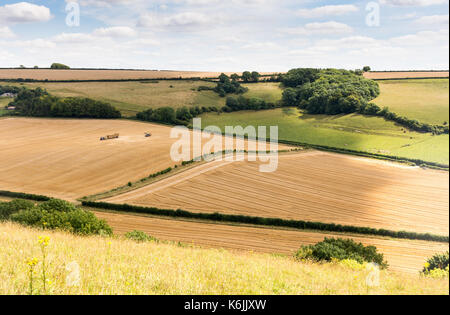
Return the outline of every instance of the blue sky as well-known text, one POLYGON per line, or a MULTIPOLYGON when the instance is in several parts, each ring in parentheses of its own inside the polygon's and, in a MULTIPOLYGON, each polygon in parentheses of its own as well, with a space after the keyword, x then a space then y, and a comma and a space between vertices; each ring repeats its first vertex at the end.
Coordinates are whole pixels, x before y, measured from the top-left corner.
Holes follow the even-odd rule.
POLYGON ((53 62, 61 62, 74 67, 86 67, 226 71, 256 70, 261 71, 284 71, 296 67, 332 67, 353 69, 368 65, 377 70, 448 69, 449 47, 449 0, 379 0, 375 1, 299 0, 49 0, 36 0, 22 1, 0 0, 0 67, 34 66, 47 67, 53 62), (80 26, 69 26, 66 22, 66 6, 68 2, 77 2, 80 8, 80 26), (379 25, 367 24, 367 15, 379 18, 379 25))

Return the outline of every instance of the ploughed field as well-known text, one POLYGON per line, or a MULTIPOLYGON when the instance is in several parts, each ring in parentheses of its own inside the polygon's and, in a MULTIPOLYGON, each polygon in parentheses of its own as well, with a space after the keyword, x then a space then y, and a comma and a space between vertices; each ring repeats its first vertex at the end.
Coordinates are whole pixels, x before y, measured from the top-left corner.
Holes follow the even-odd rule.
POLYGON ((311 151, 303 153, 280 154, 278 169, 272 173, 260 173, 257 162, 215 162, 197 167, 142 188, 104 200, 116 203, 125 203, 169 209, 182 209, 197 212, 217 212, 231 214, 312 221, 395 230, 402 230, 445 235, 449 235, 449 172, 427 170, 394 164, 381 161, 350 156, 311 151))
POLYGON ((171 161, 170 150, 173 143, 179 139, 170 139, 171 127, 153 124, 121 120, 82 120, 60 119, 8 118, 2 118, 0 122, 0 156, 2 160, 0 167, 0 190, 5 190, 46 195, 63 199, 74 200, 81 197, 102 192, 137 181, 152 174, 181 163, 171 161), (119 139, 100 141, 100 137, 120 133, 119 139), (147 131, 153 135, 148 138, 144 137, 147 131))
MULTIPOLYGON (((240 250, 291 255, 302 245, 310 245, 321 241, 326 237, 344 237, 337 234, 325 234, 312 232, 253 227, 249 226, 237 226, 221 224, 211 224, 167 219, 160 219, 151 217, 103 212, 95 212, 96 216, 106 220, 113 228, 115 234, 123 234, 135 230, 140 230, 160 239, 181 242, 209 247, 217 247, 235 250, 240 250)), ((384 254, 391 270, 417 274, 423 267, 425 261, 436 253, 448 250, 448 244, 422 241, 398 240, 360 236, 345 236, 363 244, 376 246, 379 251, 384 254)))
POLYGON ((405 72, 397 71, 399 72, 394 71, 390 72, 389 70, 385 72, 368 72, 364 73, 364 76, 369 79, 394 79, 417 78, 449 78, 449 71, 410 71, 412 72, 404 71, 405 72))

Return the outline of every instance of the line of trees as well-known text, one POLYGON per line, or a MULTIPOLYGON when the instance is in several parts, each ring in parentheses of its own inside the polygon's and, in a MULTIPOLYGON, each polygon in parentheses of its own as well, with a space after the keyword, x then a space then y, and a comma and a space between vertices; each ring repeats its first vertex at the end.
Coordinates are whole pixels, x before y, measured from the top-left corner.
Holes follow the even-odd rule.
POLYGON ((235 215, 216 213, 203 213, 191 212, 179 209, 175 210, 160 209, 153 207, 144 207, 125 204, 115 204, 103 202, 83 201, 82 205, 88 207, 126 212, 152 214, 154 215, 185 218, 214 221, 250 224, 268 226, 286 227, 304 230, 306 229, 324 231, 352 233, 360 234, 384 236, 403 239, 424 240, 440 242, 449 242, 449 237, 445 236, 403 231, 396 231, 355 226, 341 225, 330 223, 312 222, 296 220, 289 220, 277 218, 269 218, 240 215, 235 215))
POLYGON ((0 97, 2 94, 9 93, 13 94, 17 94, 19 93, 21 89, 20 87, 12 86, 4 86, 0 85, 0 97))
POLYGON ((8 106, 15 106, 15 114, 23 116, 44 117, 86 118, 106 118, 110 119, 117 118, 121 118, 121 112, 111 105, 107 103, 87 98, 72 97, 68 98, 62 98, 50 95, 47 91, 39 87, 35 89, 21 88, 14 100, 8 106))
POLYGON ((215 107, 199 107, 201 106, 190 107, 184 106, 179 108, 175 109, 171 107, 163 107, 155 109, 149 109, 142 112, 137 113, 136 118, 143 121, 155 122, 174 125, 188 125, 192 118, 196 117, 204 113, 213 112, 217 112, 220 110, 215 107))
POLYGON ((242 96, 237 97, 229 96, 226 100, 226 106, 222 108, 222 111, 227 112, 246 110, 259 110, 272 109, 277 107, 277 104, 271 102, 267 102, 264 100, 257 98, 246 98, 242 96))

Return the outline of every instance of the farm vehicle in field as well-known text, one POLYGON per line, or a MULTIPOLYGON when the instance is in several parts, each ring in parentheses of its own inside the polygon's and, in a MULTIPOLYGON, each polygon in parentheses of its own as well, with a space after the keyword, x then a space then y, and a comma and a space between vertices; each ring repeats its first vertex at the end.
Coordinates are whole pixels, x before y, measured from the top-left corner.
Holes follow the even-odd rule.
POLYGON ((101 136, 100 141, 103 141, 108 140, 115 139, 119 138, 119 134, 117 132, 116 134, 110 135, 104 136, 106 137, 102 137, 101 136))

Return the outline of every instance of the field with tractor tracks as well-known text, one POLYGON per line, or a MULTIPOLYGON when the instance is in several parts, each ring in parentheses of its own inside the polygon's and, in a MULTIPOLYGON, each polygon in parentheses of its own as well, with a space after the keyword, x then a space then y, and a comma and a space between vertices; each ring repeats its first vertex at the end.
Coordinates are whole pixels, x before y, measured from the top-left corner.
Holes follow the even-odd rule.
MULTIPOLYGON (((113 228, 115 233, 121 235, 134 230, 140 230, 160 239, 198 245, 204 247, 216 247, 237 250, 291 255, 302 245, 314 244, 321 241, 326 237, 342 237, 342 235, 330 233, 328 234, 302 231, 286 230, 245 226, 192 222, 188 221, 165 219, 134 215, 128 215, 96 211, 96 216, 106 220, 113 228)), ((436 253, 448 250, 448 244, 422 241, 394 240, 383 238, 351 236, 356 241, 368 245, 373 245, 384 254, 390 266, 390 270, 416 274, 421 270, 426 259, 436 253)))
POLYGON ((85 196, 106 191, 138 180, 182 162, 172 162, 170 155, 171 145, 179 139, 170 139, 171 127, 161 125, 122 120, 88 120, 60 119, 8 118, 2 118, 0 122, 0 145, 2 162, 0 166, 0 190, 5 190, 47 195, 53 197, 72 200, 85 196), (100 137, 120 133, 119 139, 100 141, 100 137), (148 138, 144 137, 147 131, 153 135, 148 138))
POLYGON ((217 212, 231 214, 301 220, 399 230, 445 235, 449 235, 449 173, 442 171, 426 170, 416 167, 410 167, 374 160, 343 155, 312 151, 308 152, 284 154, 279 156, 278 169, 272 173, 260 173, 256 162, 215 162, 197 167, 145 187, 106 199, 107 202, 131 204, 149 206, 165 209, 180 209, 198 212, 217 212))

